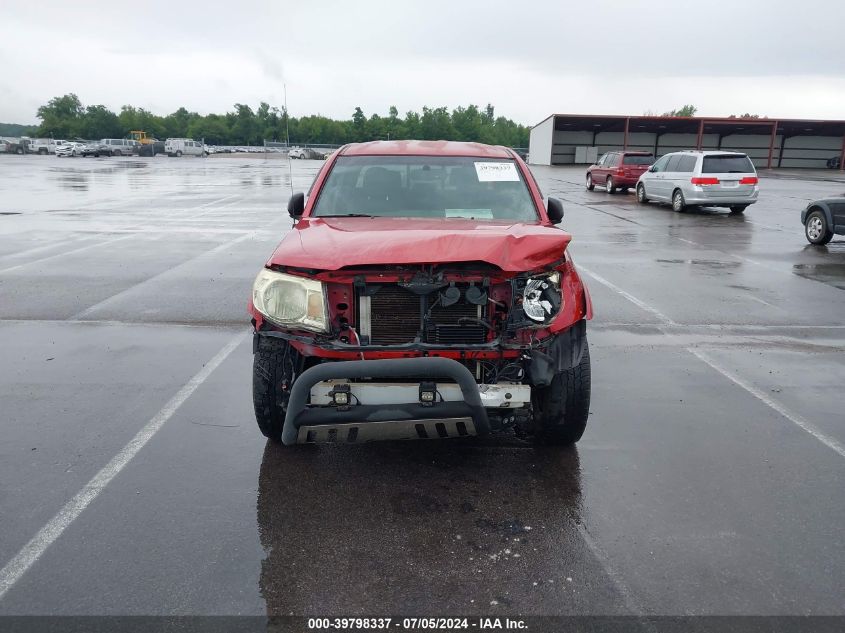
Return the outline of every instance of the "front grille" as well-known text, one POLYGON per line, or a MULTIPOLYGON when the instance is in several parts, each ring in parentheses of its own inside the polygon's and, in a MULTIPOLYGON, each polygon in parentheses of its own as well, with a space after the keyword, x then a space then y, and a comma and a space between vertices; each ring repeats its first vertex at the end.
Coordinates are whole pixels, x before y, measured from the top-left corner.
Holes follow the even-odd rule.
POLYGON ((413 342, 420 330, 420 320, 421 308, 420 297, 399 286, 387 285, 382 287, 370 298, 371 314, 371 342, 375 345, 392 345, 413 342))
POLYGON ((451 345, 466 344, 483 344, 486 339, 486 327, 475 324, 468 324, 466 325, 429 325, 426 338, 429 343, 447 344, 451 345))
MULTIPOLYGON (((370 340, 372 345, 395 345, 413 342, 421 331, 423 311, 422 305, 432 306, 439 296, 436 292, 422 299, 426 304, 421 303, 421 297, 399 286, 386 284, 370 297, 370 340)), ((461 322, 461 319, 479 319, 479 307, 468 303, 462 298, 458 303, 448 306, 435 305, 431 309, 423 339, 425 343, 454 345, 465 344, 483 344, 487 337, 487 328, 477 323, 461 322)))

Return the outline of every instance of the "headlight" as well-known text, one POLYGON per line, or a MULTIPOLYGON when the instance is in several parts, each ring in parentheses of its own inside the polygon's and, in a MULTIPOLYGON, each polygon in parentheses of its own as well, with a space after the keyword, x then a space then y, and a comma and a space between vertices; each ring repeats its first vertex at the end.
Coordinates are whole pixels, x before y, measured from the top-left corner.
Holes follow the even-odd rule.
POLYGON ((522 307, 525 314, 528 318, 539 323, 547 322, 559 312, 562 303, 560 289, 560 274, 556 272, 546 276, 531 278, 526 280, 522 295, 522 307))
POLYGON ((285 274, 263 269, 256 277, 253 288, 253 303, 256 309, 276 324, 322 332, 328 332, 328 319, 324 289, 321 282, 305 278, 285 274))

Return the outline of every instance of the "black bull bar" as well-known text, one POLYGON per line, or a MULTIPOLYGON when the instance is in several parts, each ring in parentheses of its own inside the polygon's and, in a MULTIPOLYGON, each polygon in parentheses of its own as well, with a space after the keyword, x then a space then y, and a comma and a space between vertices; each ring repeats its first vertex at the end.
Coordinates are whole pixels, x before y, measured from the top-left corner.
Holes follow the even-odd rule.
POLYGON ((454 360, 441 357, 416 357, 414 358, 326 362, 306 370, 295 380, 289 398, 282 433, 282 441, 286 446, 298 443, 300 428, 352 423, 363 424, 374 422, 412 421, 418 419, 447 419, 465 417, 473 419, 477 436, 490 433, 490 424, 478 390, 478 386, 472 374, 465 366, 454 360), (461 389, 463 402, 438 402, 428 406, 418 403, 395 405, 355 405, 342 410, 334 406, 307 408, 312 387, 321 382, 335 379, 383 378, 399 376, 424 379, 444 376, 453 379, 461 389))

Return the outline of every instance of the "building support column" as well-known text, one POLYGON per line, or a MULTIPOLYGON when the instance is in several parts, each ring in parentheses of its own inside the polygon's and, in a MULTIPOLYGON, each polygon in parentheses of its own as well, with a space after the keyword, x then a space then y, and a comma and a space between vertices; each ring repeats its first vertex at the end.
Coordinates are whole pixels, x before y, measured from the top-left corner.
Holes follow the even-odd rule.
POLYGON ((770 142, 768 156, 767 165, 767 169, 771 169, 773 156, 774 146, 776 139, 778 126, 778 122, 774 122, 772 125, 772 130, 770 138, 770 142))
POLYGON ((624 134, 623 145, 623 151, 627 150, 628 148, 629 127, 630 117, 627 117, 625 120, 624 134))
POLYGON ((781 145, 780 143, 777 165, 777 167, 780 168, 782 167, 783 153, 784 155, 786 141, 790 138, 784 135, 781 140, 781 145))
POLYGON ((699 123, 699 127, 697 136, 696 149, 700 151, 702 148, 703 139, 704 125, 704 120, 702 119, 699 123))
POLYGON ((841 152, 840 159, 840 163, 839 167, 840 171, 845 171, 845 135, 843 135, 842 151, 841 152))

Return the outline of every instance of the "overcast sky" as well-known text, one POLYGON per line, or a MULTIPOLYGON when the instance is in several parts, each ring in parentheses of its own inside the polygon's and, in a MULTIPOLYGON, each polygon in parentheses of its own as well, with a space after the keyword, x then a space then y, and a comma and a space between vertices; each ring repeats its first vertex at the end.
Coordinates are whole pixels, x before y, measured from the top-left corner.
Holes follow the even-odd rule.
POLYGON ((267 1, 228 0, 61 1, 1 0, 0 5, 0 122, 35 123, 37 107, 57 95, 75 92, 85 105, 103 104, 115 110, 127 103, 166 115, 181 106, 203 113, 230 111, 234 103, 283 105, 283 84, 287 83, 288 107, 294 116, 315 113, 348 119, 356 106, 384 115, 392 104, 402 112, 423 107, 493 103, 497 113, 533 126, 552 112, 624 114, 660 113, 689 102, 698 106, 700 115, 719 116, 749 112, 774 117, 845 118, 845 3, 841 0, 698 1, 589 0, 585 2, 499 0, 267 1))

